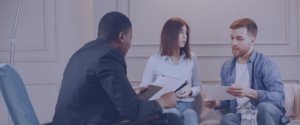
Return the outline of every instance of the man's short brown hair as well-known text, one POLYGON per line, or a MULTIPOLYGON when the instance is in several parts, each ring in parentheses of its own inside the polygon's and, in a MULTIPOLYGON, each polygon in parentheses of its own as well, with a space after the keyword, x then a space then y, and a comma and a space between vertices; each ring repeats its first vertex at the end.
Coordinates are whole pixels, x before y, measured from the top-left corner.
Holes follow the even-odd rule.
POLYGON ((240 19, 235 21, 231 24, 229 28, 232 29, 236 29, 244 27, 247 28, 248 33, 249 33, 255 37, 256 37, 258 28, 257 27, 256 23, 251 19, 247 18, 242 18, 240 19))

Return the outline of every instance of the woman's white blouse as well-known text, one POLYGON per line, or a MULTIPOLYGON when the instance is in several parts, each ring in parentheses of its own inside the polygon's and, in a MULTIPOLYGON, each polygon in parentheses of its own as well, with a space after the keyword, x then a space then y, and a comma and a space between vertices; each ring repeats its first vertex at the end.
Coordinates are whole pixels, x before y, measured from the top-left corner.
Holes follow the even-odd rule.
POLYGON ((142 84, 141 82, 140 86, 144 86, 149 85, 149 84, 154 82, 156 78, 157 78, 163 75, 164 76, 171 77, 188 81, 189 84, 183 88, 191 88, 192 90, 192 95, 185 99, 179 99, 178 97, 177 101, 181 101, 190 102, 194 101, 194 97, 198 95, 200 95, 199 94, 201 90, 201 83, 198 66, 197 59, 194 53, 191 52, 192 59, 191 60, 187 58, 185 54, 182 54, 176 66, 175 64, 174 64, 169 56, 161 56, 161 54, 157 54, 153 56, 150 57, 145 68, 143 75, 142 84))

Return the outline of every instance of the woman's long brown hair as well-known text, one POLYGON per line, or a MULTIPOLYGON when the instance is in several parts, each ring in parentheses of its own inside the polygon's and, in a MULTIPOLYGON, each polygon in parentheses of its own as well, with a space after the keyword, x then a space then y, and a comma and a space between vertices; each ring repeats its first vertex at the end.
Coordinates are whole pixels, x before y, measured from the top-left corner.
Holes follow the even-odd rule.
POLYGON ((159 53, 160 51, 161 55, 173 56, 175 51, 180 49, 180 55, 182 55, 184 51, 184 54, 185 52, 187 59, 188 57, 191 61, 191 57, 189 43, 189 37, 190 29, 186 22, 179 18, 170 18, 164 25, 161 34, 160 48, 159 53), (178 41, 180 30, 184 25, 187 27, 187 39, 184 47, 182 48, 180 48, 178 41))

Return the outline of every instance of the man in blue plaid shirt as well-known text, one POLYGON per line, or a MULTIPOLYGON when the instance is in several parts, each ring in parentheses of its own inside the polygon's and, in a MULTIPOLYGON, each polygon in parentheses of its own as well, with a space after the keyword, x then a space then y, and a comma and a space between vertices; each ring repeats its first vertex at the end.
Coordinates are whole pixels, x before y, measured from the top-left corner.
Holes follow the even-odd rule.
POLYGON ((224 100, 220 101, 205 99, 203 104, 210 109, 214 108, 216 110, 221 109, 228 108, 228 112, 222 119, 220 123, 222 125, 240 125, 241 121, 241 109, 245 107, 254 106, 258 109, 257 119, 258 125, 281 125, 286 124, 290 121, 285 114, 286 112, 283 106, 285 101, 285 97, 284 90, 280 74, 276 65, 273 61, 266 57, 262 54, 255 51, 253 45, 256 40, 257 31, 257 27, 256 23, 252 20, 248 18, 244 18, 237 20, 230 25, 231 33, 231 39, 232 53, 234 57, 229 59, 225 61, 221 69, 220 76, 222 81, 221 86, 230 86, 226 91, 237 98, 230 100, 224 100))

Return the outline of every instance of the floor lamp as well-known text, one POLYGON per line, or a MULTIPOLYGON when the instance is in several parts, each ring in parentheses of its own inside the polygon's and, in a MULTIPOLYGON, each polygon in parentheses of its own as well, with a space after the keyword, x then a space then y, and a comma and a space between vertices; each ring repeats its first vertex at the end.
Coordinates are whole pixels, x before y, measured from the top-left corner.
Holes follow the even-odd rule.
POLYGON ((21 1, 23 0, 19 0, 18 8, 17 11, 14 25, 13 32, 11 40, 11 44, 10 59, 10 64, 13 68, 14 62, 14 56, 15 42, 15 36, 17 25, 19 14, 20 7, 21 5, 21 1))
MULTIPOLYGON (((19 14, 21 3, 22 0, 19 0, 19 2, 16 15, 15 21, 14 25, 13 32, 11 40, 11 44, 10 59, 10 64, 13 68, 14 62, 14 53, 15 49, 14 51, 15 47, 15 36, 17 25, 19 14)), ((11 120, 9 115, 8 120, 8 125, 11 125, 11 120)))

